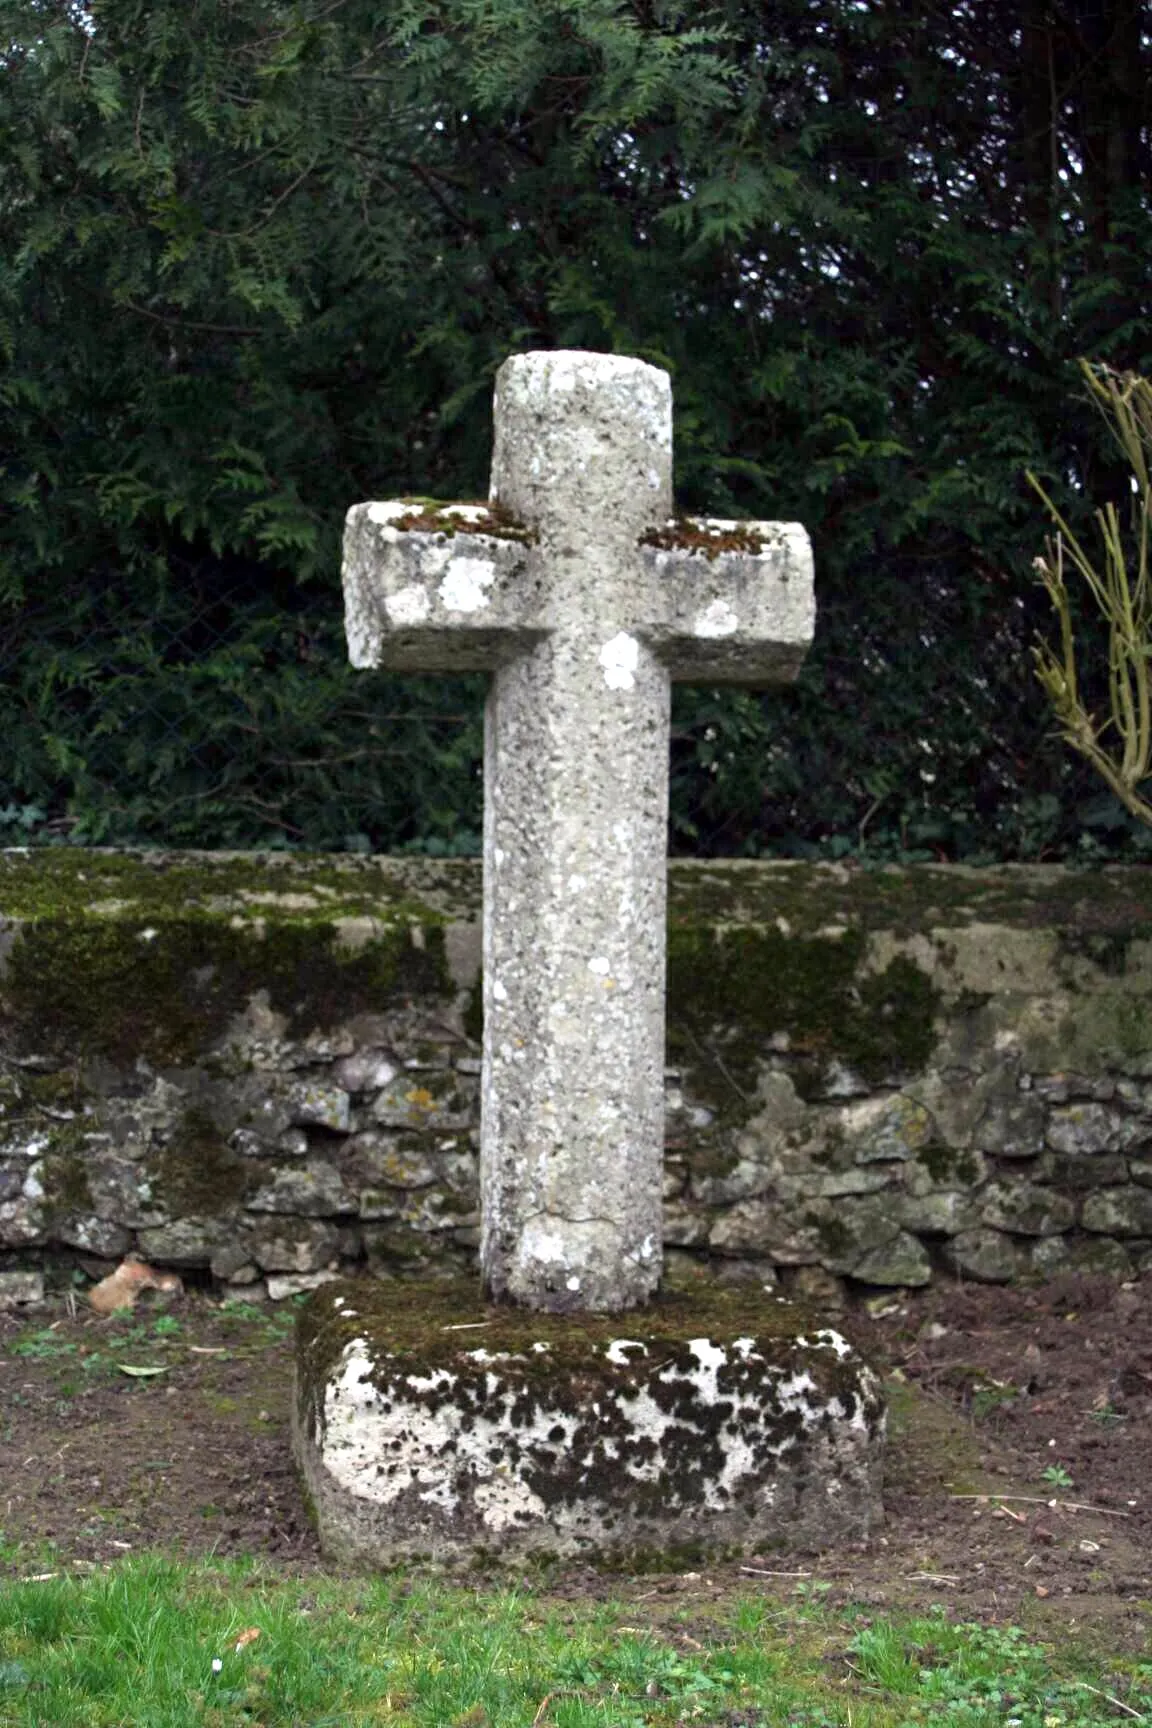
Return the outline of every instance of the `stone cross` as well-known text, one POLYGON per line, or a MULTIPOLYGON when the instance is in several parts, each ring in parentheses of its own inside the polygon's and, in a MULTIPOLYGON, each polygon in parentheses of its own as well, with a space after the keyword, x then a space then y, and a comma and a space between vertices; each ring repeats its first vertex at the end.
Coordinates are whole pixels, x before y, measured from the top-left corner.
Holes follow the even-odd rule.
POLYGON ((631 357, 557 350, 511 357, 496 377, 490 506, 431 507, 409 501, 355 505, 346 518, 344 581, 351 663, 413 671, 492 670, 485 729, 481 1270, 489 1297, 550 1311, 617 1311, 644 1303, 661 1274, 666 856, 671 679, 770 686, 794 678, 812 636, 814 617, 811 545, 795 524, 671 519, 671 387, 667 374, 631 357))

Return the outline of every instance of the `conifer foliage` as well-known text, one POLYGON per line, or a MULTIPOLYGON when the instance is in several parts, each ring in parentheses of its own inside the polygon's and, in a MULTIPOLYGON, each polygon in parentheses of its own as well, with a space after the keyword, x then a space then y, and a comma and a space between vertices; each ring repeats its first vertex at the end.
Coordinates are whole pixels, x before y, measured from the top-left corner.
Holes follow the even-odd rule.
POLYGON ((680 692, 673 764, 673 849, 806 856, 1071 857, 1138 854, 1148 837, 1056 736, 1029 655, 1047 606, 1032 567, 1045 531, 1024 473, 1033 470, 1075 530, 1124 494, 1128 479, 1080 386, 1076 359, 1152 371, 1149 0, 940 0, 715 0, 0 0, 0 725, 0 839, 475 850, 479 824, 479 684, 350 674, 341 637, 338 540, 346 506, 374 495, 478 496, 487 484, 492 374, 509 351, 565 345, 637 353, 674 374, 679 498, 687 508, 804 520, 816 541, 820 625, 800 688, 778 695, 680 692))

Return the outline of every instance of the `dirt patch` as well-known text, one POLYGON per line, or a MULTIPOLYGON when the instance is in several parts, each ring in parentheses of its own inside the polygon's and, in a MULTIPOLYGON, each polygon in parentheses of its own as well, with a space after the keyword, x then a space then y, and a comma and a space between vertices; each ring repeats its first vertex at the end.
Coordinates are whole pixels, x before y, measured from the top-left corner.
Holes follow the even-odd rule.
MULTIPOLYGON (((547 1579, 555 1595, 625 1596, 659 1618, 663 1606, 697 1597, 701 1607, 736 1590, 914 1608, 942 1602, 956 1618, 1024 1623, 1039 1630, 1097 1633, 1115 1650, 1139 1648, 1152 1614, 1152 1276, 1131 1285, 1071 1276, 1030 1291, 955 1285, 839 1316, 839 1322, 889 1375, 892 1403, 885 1528, 866 1547, 811 1556, 770 1555, 698 1574, 627 1580, 570 1568, 547 1579)), ((9 1575, 110 1562, 125 1553, 157 1548, 190 1555, 253 1555, 298 1572, 323 1566, 291 1459, 288 1438, 292 1366, 290 1311, 219 1302, 193 1291, 174 1304, 108 1320, 63 1297, 33 1316, 0 1315, 0 1571, 9 1575)))

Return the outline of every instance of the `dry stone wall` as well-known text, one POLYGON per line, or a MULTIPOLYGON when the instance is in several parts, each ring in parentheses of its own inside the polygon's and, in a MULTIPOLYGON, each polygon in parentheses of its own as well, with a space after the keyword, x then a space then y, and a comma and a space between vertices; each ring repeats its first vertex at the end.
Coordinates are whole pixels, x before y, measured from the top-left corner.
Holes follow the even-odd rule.
MULTIPOLYGON (((290 1293, 358 1263, 385 1272, 471 1268, 478 1238, 480 867, 470 862, 59 851, 0 853, 0 1274, 9 1279, 70 1255, 94 1265, 135 1250, 156 1264, 210 1277, 251 1295, 290 1293)), ((670 875, 665 1243, 670 1257, 807 1281, 831 1274, 878 1286, 921 1285, 940 1272, 999 1282, 1074 1266, 1125 1274, 1152 1266, 1152 912, 1145 871, 930 867, 865 872, 832 865, 673 863, 670 875)))

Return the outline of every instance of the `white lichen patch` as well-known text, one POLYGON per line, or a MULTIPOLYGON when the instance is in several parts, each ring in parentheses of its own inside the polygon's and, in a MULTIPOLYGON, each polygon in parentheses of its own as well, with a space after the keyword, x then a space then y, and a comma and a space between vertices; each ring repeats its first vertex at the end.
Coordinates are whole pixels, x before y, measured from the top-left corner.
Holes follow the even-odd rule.
MULTIPOLYGON (((466 1502, 493 1536, 545 1514, 547 1506, 515 1463, 520 1453, 562 1457, 578 1424, 577 1417, 554 1410, 539 1410, 531 1420, 512 1419, 519 1389, 490 1372, 486 1376, 481 1410, 467 1408, 463 1399, 430 1401, 427 1394, 447 1391, 457 1384, 457 1376, 438 1369, 425 1376, 407 1375, 383 1392, 375 1385, 376 1367, 363 1339, 347 1345, 339 1368, 324 1391, 323 1463, 333 1480, 358 1498, 385 1507, 408 1495, 452 1517, 466 1502)), ((468 1354, 494 1362, 501 1358, 479 1351, 468 1354)))
POLYGON ((479 1482, 473 1490, 472 1500, 489 1531, 496 1536, 528 1523, 537 1523, 543 1519, 547 1510, 545 1502, 521 1480, 511 1474, 501 1474, 490 1480, 479 1482))
POLYGON ((418 584, 412 584, 385 596, 384 609, 390 622, 396 627, 414 627, 426 621, 432 608, 427 588, 418 584))
POLYGON ((626 1367, 632 1362, 634 1353, 641 1359, 649 1354, 647 1346, 641 1340, 621 1339, 613 1341, 605 1348, 605 1359, 614 1365, 626 1367))
POLYGON ((364 507, 369 521, 378 526, 386 526, 397 520, 411 516, 417 507, 413 503, 400 500, 370 502, 364 507))
POLYGON ((839 1332, 831 1328, 821 1328, 816 1331, 810 1339, 802 1335, 797 1338, 797 1345, 803 1348, 823 1348, 830 1349, 841 1359, 847 1358, 852 1352, 851 1346, 839 1332))
POLYGON ((696 615, 692 627, 693 634, 700 639, 721 639, 735 634, 739 628, 739 618, 727 602, 722 599, 716 599, 696 615))
POLYGON ((488 606, 490 599, 489 591, 495 579, 496 567, 492 560, 480 558, 459 556, 452 558, 438 589, 439 598, 446 609, 452 612, 473 613, 488 606))
POLYGON ((601 646, 598 657, 604 672, 604 682, 608 688, 618 690, 629 690, 635 687, 635 675, 639 662, 639 644, 637 640, 625 632, 620 632, 601 646))

